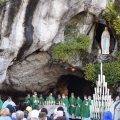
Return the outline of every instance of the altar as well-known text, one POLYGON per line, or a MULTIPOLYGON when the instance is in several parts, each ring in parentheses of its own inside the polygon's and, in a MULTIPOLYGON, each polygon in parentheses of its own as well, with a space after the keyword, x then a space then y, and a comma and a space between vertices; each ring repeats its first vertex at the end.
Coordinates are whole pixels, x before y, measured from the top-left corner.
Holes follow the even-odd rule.
POLYGON ((54 111, 56 109, 59 107, 63 107, 64 109, 65 115, 69 116, 68 112, 67 111, 67 107, 63 105, 39 105, 39 109, 44 108, 46 108, 48 111, 48 116, 50 116, 54 111))

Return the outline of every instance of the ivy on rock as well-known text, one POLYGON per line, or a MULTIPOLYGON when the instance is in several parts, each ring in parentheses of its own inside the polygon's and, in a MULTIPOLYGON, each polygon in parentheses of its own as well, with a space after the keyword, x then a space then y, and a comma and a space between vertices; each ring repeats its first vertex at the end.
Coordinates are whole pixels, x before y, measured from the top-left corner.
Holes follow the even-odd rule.
MULTIPOLYGON (((114 83, 118 83, 116 82, 120 81, 120 63, 119 65, 120 61, 120 52, 118 52, 117 56, 113 62, 107 63, 103 63, 103 74, 104 74, 106 78, 105 78, 107 82, 112 84, 114 83)), ((91 81, 93 81, 94 84, 96 82, 98 78, 98 74, 100 74, 100 64, 87 64, 81 69, 84 71, 85 79, 91 81)))
POLYGON ((84 60, 82 59, 86 58, 86 55, 85 55, 88 48, 89 48, 90 42, 91 40, 89 36, 84 34, 80 34, 78 29, 77 29, 75 24, 69 24, 71 25, 67 25, 65 30, 64 33, 65 36, 63 37, 65 38, 64 41, 57 44, 52 48, 52 57, 53 61, 56 60, 54 61, 59 61, 69 63, 69 64, 71 63, 73 58, 77 55, 79 55, 80 60, 84 60))

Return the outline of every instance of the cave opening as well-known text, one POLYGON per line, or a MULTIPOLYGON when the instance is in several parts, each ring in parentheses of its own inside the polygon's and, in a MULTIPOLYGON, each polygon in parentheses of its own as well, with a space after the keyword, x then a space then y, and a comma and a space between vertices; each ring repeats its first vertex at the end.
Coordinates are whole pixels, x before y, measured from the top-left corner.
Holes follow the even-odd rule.
POLYGON ((115 43, 116 41, 114 36, 113 33, 112 29, 110 27, 100 23, 97 23, 96 26, 95 39, 98 43, 100 49, 101 47, 101 37, 105 27, 108 27, 108 30, 110 34, 110 45, 109 52, 112 53, 115 47, 115 43))
POLYGON ((59 77, 56 87, 57 89, 56 94, 60 94, 64 93, 64 94, 68 95, 69 98, 72 92, 73 92, 75 96, 75 97, 79 96, 81 96, 79 97, 83 99, 84 95, 90 96, 89 95, 93 96, 92 95, 94 92, 94 88, 92 87, 92 83, 91 81, 87 81, 83 78, 81 78, 75 75, 69 74, 67 75, 63 75, 59 77))

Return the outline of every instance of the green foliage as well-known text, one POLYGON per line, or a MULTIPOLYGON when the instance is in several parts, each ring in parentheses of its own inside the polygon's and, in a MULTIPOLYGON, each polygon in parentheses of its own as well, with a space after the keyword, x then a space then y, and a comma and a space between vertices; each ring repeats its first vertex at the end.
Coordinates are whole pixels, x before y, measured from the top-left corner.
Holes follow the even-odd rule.
POLYGON ((91 64, 86 64, 82 69, 84 72, 84 78, 87 80, 94 81, 95 77, 96 77, 95 74, 96 70, 95 72, 95 68, 94 64, 89 63, 91 64))
POLYGON ((115 2, 114 2, 111 0, 110 3, 107 3, 106 8, 106 13, 104 17, 105 17, 105 18, 114 30, 116 34, 117 40, 118 38, 118 44, 120 49, 120 0, 115 0, 115 2))
MULTIPOLYGON (((60 43, 53 47, 52 52, 52 58, 53 60, 65 62, 70 63, 72 60, 74 56, 79 54, 79 56, 82 54, 83 55, 88 48, 90 44, 90 40, 89 36, 81 34, 80 35, 78 31, 73 24, 69 25, 68 25, 65 30, 64 35, 65 33, 65 40, 64 42, 60 42, 60 43)), ((81 59, 85 59, 83 58, 86 57, 85 55, 83 56, 81 56, 81 59)))
POLYGON ((0 2, 0 8, 2 5, 6 2, 0 2))
MULTIPOLYGON (((107 63, 103 63, 103 73, 106 77, 106 81, 109 83, 115 83, 119 81, 120 81, 120 63, 119 65, 120 61, 120 53, 119 51, 116 58, 113 62, 107 63)), ((100 74, 100 64, 89 64, 85 65, 82 69, 84 71, 85 79, 88 80, 93 81, 94 84, 95 82, 98 78, 98 74, 100 74)))

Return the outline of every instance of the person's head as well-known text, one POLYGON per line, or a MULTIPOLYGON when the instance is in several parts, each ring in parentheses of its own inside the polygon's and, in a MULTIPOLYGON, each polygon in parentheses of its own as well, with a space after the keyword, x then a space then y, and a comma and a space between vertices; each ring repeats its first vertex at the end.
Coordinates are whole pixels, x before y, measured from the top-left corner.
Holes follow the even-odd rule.
POLYGON ((24 112, 19 110, 16 112, 16 120, 22 120, 24 117, 24 112))
POLYGON ((10 114, 10 112, 8 108, 2 108, 0 112, 0 116, 9 116, 10 114))
POLYGON ((44 112, 40 112, 38 116, 39 120, 46 120, 46 113, 44 112))
POLYGON ((74 93, 71 93, 71 97, 74 97, 74 93))
POLYGON ((11 114, 17 111, 16 110, 11 104, 9 104, 5 107, 8 108, 11 114))
POLYGON ((52 96, 52 93, 50 93, 49 96, 52 96))
POLYGON ((120 100, 120 97, 118 95, 116 98, 116 101, 120 100))
POLYGON ((66 120, 66 118, 62 116, 61 117, 57 117, 57 119, 55 120, 66 120))
POLYGON ((91 96, 88 96, 88 99, 91 100, 91 96))
POLYGON ((62 98, 65 98, 65 94, 62 94, 62 98))
POLYGON ((27 97, 30 98, 30 94, 28 92, 27 97))
POLYGON ((31 118, 37 118, 38 120, 39 111, 37 110, 33 110, 30 115, 31 115, 31 118))
POLYGON ((28 113, 29 113, 26 109, 24 112, 24 118, 27 118, 28 117, 28 113))
POLYGON ((58 94, 58 98, 61 98, 60 94, 58 94))
POLYGON ((32 109, 29 105, 26 109, 29 113, 33 110, 32 109))
POLYGON ((37 92, 34 92, 34 96, 37 96, 37 92))
POLYGON ((57 108, 57 111, 63 111, 64 113, 64 108, 60 106, 60 107, 57 108))
POLYGON ((85 94, 84 97, 85 101, 87 98, 87 96, 85 94))
POLYGON ((77 98, 78 99, 80 99, 79 95, 77 98))
POLYGON ((56 117, 62 117, 63 115, 63 111, 56 111, 56 117))
POLYGON ((42 94, 40 94, 40 98, 42 98, 42 94))
POLYGON ((41 112, 45 112, 47 116, 48 113, 48 110, 46 108, 42 108, 41 111, 41 112))
POLYGON ((12 115, 12 119, 13 118, 16 120, 16 113, 12 113, 11 117, 12 115))
POLYGON ((12 97, 10 96, 8 96, 8 101, 11 101, 12 99, 12 97))
POLYGON ((103 119, 101 120, 112 120, 112 113, 110 111, 106 111, 103 116, 103 119))

